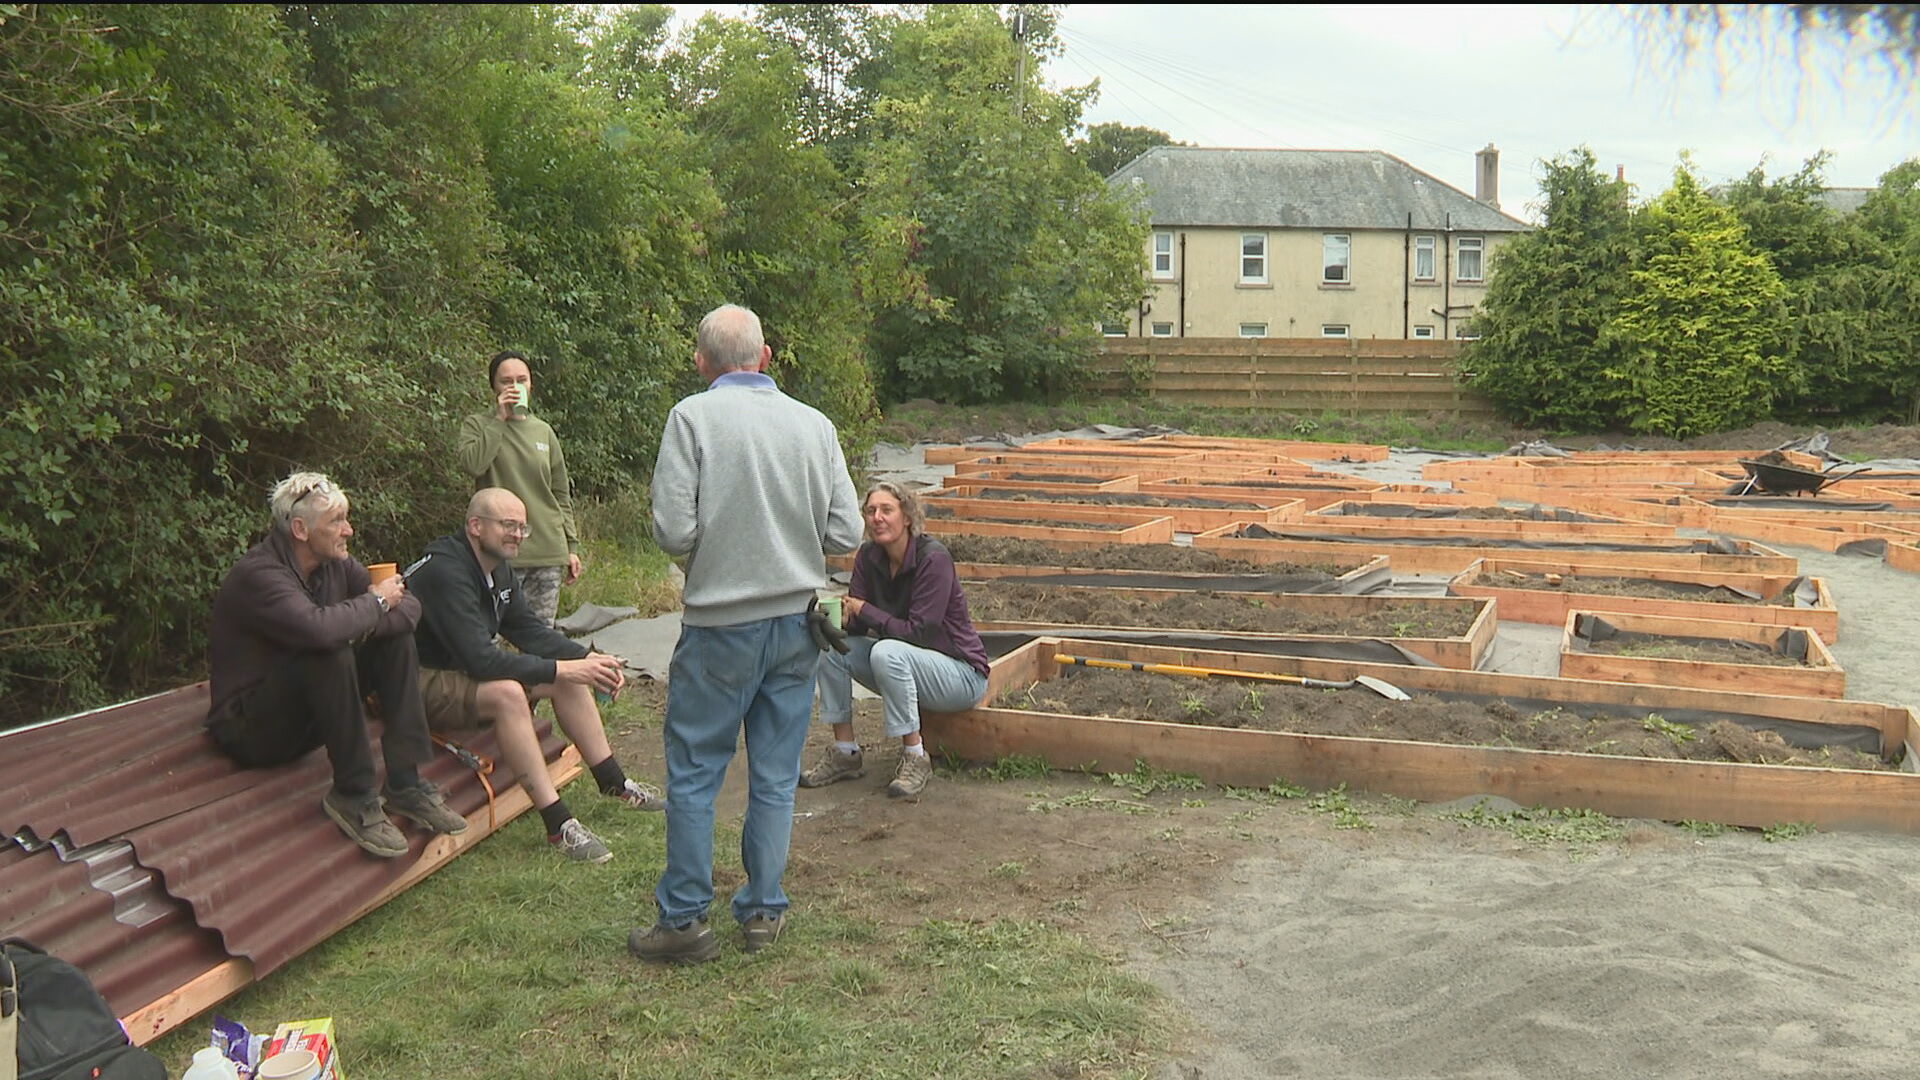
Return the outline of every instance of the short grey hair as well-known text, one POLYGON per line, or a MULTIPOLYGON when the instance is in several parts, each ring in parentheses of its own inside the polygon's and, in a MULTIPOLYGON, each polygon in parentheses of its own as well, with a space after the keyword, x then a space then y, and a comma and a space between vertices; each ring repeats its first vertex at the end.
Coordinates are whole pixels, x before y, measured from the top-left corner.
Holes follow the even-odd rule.
POLYGON ((861 502, 862 517, 873 493, 885 493, 894 498, 901 508, 902 515, 910 535, 918 535, 924 532, 925 516, 924 509, 917 494, 893 482, 883 480, 870 483, 861 502))
POLYGON ((306 471, 296 471, 275 485, 268 497, 273 526, 283 532, 290 531, 292 521, 296 516, 310 525, 335 507, 347 501, 345 493, 324 474, 306 471))
POLYGON ((765 343, 760 319, 754 312, 742 306, 729 304, 710 311, 699 324, 696 349, 713 367, 725 372, 751 368, 760 360, 765 343))

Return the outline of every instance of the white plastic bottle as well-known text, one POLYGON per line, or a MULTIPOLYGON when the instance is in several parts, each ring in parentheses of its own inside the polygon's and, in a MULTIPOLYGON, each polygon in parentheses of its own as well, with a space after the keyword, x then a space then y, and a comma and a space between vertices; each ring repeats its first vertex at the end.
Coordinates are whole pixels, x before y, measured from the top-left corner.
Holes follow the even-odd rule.
POLYGON ((189 1067, 180 1080, 240 1080, 236 1064, 229 1059, 217 1048, 209 1046, 197 1050, 189 1067))

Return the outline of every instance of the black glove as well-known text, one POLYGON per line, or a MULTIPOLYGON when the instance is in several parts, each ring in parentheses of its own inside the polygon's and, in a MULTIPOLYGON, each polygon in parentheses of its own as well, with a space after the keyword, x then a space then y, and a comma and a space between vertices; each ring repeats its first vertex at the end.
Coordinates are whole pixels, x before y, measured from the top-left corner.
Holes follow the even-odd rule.
POLYGON ((808 632, 815 645, 823 652, 830 649, 840 654, 849 653, 849 647, 846 643, 846 634, 842 628, 834 625, 825 611, 819 609, 817 596, 810 601, 806 614, 808 632))

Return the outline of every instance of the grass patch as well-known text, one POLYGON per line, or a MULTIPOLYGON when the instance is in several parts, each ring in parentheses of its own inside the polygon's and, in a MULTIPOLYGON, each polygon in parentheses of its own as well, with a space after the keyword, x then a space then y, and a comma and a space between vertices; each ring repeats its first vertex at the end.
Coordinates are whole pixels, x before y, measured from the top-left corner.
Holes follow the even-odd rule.
POLYGON ((1353 803, 1344 782, 1334 788, 1321 792, 1308 801, 1307 806, 1310 810, 1332 816, 1336 828, 1347 829, 1372 830, 1374 826, 1353 803))
POLYGON ((1203 789, 1206 785, 1197 775, 1162 770, 1137 759, 1132 772, 1107 774, 1106 779, 1113 785, 1127 788, 1138 797, 1145 797, 1159 791, 1187 791, 1203 789))
POLYGON ((586 602, 609 607, 637 607, 640 617, 651 617, 680 607, 679 587, 668 570, 672 560, 653 543, 649 495, 639 488, 608 499, 576 503, 576 519, 581 535, 581 555, 585 570, 581 579, 561 590, 558 609, 563 616, 586 602))
POLYGON ((1483 801, 1466 810, 1450 812, 1441 815, 1470 827, 1489 828, 1507 832, 1531 844, 1568 847, 1576 856, 1588 853, 1602 844, 1618 841, 1626 835, 1623 821, 1592 810, 1573 808, 1552 809, 1537 807, 1524 807, 1509 811, 1491 811, 1483 801))
POLYGON ((1762 833, 1764 840, 1771 843, 1792 841, 1813 835, 1818 831, 1814 824, 1807 822, 1783 822, 1767 827, 1762 833))

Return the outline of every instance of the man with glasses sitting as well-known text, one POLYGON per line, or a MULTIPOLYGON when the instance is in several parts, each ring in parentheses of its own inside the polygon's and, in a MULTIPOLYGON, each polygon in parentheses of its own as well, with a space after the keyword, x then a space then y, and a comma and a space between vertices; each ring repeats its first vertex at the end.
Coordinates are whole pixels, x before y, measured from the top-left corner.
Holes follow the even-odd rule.
POLYGON ((416 638, 423 672, 421 682, 429 725, 437 731, 494 726, 507 764, 513 769, 544 821, 549 841, 571 859, 602 864, 613 857, 607 846, 572 815, 552 784, 533 724, 533 702, 551 699, 559 725, 580 752, 602 793, 642 810, 663 810, 666 802, 657 791, 625 776, 607 741, 593 691, 615 694, 625 685, 623 659, 593 652, 552 629, 534 612, 510 562, 529 532, 526 505, 504 488, 484 488, 469 500, 464 532, 434 540, 407 582, 424 610, 416 638), (513 644, 518 653, 499 647, 497 637, 513 644))
POLYGON ((276 484, 269 497, 272 525, 267 536, 244 554, 224 580, 214 600, 209 645, 212 701, 206 726, 223 752, 245 767, 271 767, 291 762, 324 745, 333 769, 333 786, 323 800, 323 810, 354 842, 373 855, 390 858, 406 854, 408 842, 386 815, 388 810, 438 833, 458 834, 468 825, 417 772, 433 751, 421 701, 419 668, 413 633, 421 608, 397 575, 372 584, 368 570, 348 554, 349 506, 345 493, 319 473, 297 472, 276 484), (375 793, 376 775, 364 702, 368 694, 378 697, 385 720, 381 747, 387 771, 384 793, 375 793))

